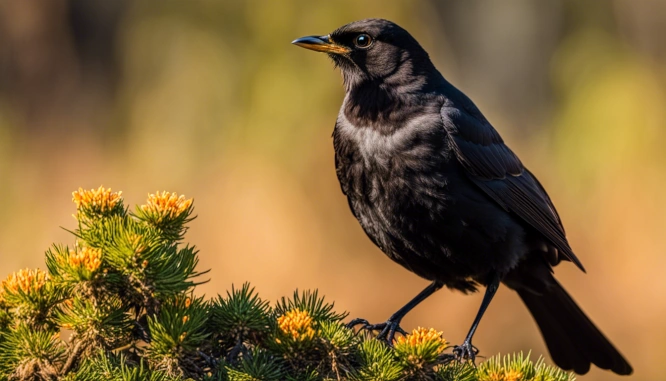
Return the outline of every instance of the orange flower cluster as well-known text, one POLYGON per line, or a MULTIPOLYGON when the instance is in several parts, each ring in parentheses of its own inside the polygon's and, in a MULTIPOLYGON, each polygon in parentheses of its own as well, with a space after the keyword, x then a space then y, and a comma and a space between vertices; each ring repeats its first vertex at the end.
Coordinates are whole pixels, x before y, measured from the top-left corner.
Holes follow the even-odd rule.
POLYGON ((313 328, 313 322, 312 318, 307 311, 302 311, 299 309, 294 309, 277 318, 279 329, 285 334, 289 336, 294 340, 299 341, 303 341, 311 339, 314 337, 315 332, 313 328))
POLYGON ((428 329, 428 330, 422 327, 417 327, 419 328, 414 329, 411 334, 407 334, 406 336, 402 336, 397 339, 397 343, 401 345, 407 345, 411 347, 416 347, 425 343, 430 342, 434 342, 439 344, 438 352, 440 353, 444 351, 447 346, 447 342, 442 336, 442 332, 437 331, 432 328, 428 329))
POLYGON ((171 218, 176 218, 189 209, 193 201, 192 199, 185 199, 184 195, 179 196, 175 193, 167 192, 156 192, 156 194, 149 194, 147 204, 140 207, 145 212, 150 212, 159 214, 171 218))
POLYGON ((84 190, 80 188, 72 193, 74 201, 78 209, 85 208, 90 208, 101 213, 105 213, 111 211, 120 203, 122 203, 122 192, 112 192, 110 188, 106 189, 101 186, 98 189, 84 190))
POLYGON ((514 370, 508 370, 504 375, 503 381, 519 381, 523 379, 523 375, 520 371, 514 370))
POLYGON ((85 247, 78 251, 70 251, 68 261, 71 266, 76 267, 83 267, 89 271, 93 272, 99 268, 101 264, 101 259, 102 253, 101 249, 89 248, 90 247, 85 247))
POLYGON ((37 292, 45 285, 49 278, 48 274, 44 271, 39 269, 28 269, 26 268, 13 273, 8 276, 7 279, 2 282, 2 289, 8 292, 16 293, 20 290, 25 293, 37 292))

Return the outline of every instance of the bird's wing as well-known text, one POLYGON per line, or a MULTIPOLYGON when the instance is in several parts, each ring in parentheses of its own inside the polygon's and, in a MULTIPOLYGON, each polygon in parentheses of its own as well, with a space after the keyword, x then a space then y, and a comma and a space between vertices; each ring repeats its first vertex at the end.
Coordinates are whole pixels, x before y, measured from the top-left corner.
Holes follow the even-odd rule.
POLYGON ((539 232, 554 245, 563 256, 585 271, 582 265, 568 244, 562 224, 556 210, 549 197, 539 182, 523 165, 517 156, 506 146, 498 133, 489 123, 474 117, 459 109, 445 106, 441 110, 444 126, 448 133, 452 148, 461 164, 465 169, 471 180, 501 206, 506 210, 515 214, 539 232))

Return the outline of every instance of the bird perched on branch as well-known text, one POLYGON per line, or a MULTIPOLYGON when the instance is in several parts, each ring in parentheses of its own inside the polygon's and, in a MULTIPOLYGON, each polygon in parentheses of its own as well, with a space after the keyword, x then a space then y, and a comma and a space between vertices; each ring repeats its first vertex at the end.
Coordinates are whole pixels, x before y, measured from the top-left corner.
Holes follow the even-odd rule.
POLYGON ((582 311, 554 277, 552 267, 565 260, 585 270, 569 245, 558 213, 541 184, 504 142, 498 133, 469 98, 445 79, 432 64, 427 53, 407 31, 387 20, 367 19, 343 26, 328 35, 298 38, 293 44, 312 50, 327 53, 341 70, 346 92, 333 133, 337 176, 352 212, 370 239, 391 259, 432 283, 384 323, 371 325, 361 318, 351 322, 379 332, 378 337, 391 343, 396 332, 404 332, 399 325, 402 318, 419 303, 444 286, 467 293, 482 285, 486 287, 481 307, 463 343, 453 349, 457 358, 474 360, 477 351, 472 344, 473 334, 501 282, 518 293, 538 325, 554 362, 562 368, 585 374, 592 364, 622 375, 632 374, 631 366, 582 311))

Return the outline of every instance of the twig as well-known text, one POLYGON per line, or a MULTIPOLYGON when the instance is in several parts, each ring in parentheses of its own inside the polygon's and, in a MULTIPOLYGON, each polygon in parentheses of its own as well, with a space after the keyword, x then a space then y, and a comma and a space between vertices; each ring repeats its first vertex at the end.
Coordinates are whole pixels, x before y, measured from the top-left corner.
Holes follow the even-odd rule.
POLYGON ((239 335, 238 338, 237 343, 232 349, 227 357, 227 360, 232 364, 234 360, 238 355, 241 351, 243 347, 242 335, 239 335))
POLYGON ((70 369, 73 366, 74 362, 78 356, 82 345, 82 341, 79 340, 75 345, 72 350, 69 357, 61 369, 60 374, 60 375, 64 376, 70 369))
POLYGON ((203 358, 206 363, 211 367, 213 368, 217 367, 218 363, 218 361, 214 358, 204 353, 204 352, 200 350, 196 352, 198 353, 198 355, 203 358))

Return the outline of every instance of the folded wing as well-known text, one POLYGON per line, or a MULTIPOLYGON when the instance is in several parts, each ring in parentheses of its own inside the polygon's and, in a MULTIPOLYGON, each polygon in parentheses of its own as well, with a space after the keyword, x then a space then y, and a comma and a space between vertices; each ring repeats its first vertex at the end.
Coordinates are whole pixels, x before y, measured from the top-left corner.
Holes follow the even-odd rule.
POLYGON ((561 221, 549 197, 537 179, 524 167, 519 159, 504 143, 497 131, 486 121, 476 118, 457 108, 444 106, 441 111, 444 125, 450 138, 451 147, 472 181, 504 209, 518 216, 544 236, 566 259, 571 261, 584 272, 584 268, 573 252, 567 241, 561 221))

